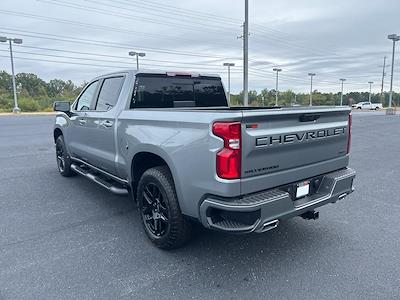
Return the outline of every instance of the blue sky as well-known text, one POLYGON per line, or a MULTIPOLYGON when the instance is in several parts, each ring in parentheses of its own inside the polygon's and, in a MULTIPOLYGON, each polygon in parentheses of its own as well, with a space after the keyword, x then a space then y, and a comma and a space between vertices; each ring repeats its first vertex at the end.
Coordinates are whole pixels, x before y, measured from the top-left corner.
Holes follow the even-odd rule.
MULTIPOLYGON (((21 37, 24 41, 23 45, 15 46, 16 72, 32 72, 47 80, 54 78, 70 79, 78 83, 103 73, 124 68, 135 68, 135 63, 127 53, 132 50, 146 51, 146 57, 142 59, 142 68, 160 70, 178 70, 220 74, 226 82, 226 70, 222 65, 224 61, 236 63, 232 73, 232 90, 237 93, 242 87, 242 40, 236 37, 241 34, 244 10, 244 0, 165 1, 157 0, 142 1, 138 0, 3 0, 0 9, 0 36, 21 37)), ((387 55, 389 64, 391 56, 391 44, 386 37, 390 33, 400 33, 400 23, 398 17, 400 2, 395 0, 376 1, 344 0, 329 1, 325 0, 282 0, 278 1, 250 0, 250 89, 275 88, 275 79, 272 68, 278 66, 283 69, 280 82, 280 90, 292 89, 296 92, 307 92, 309 88, 307 72, 317 73, 314 82, 315 88, 321 91, 338 91, 340 87, 339 78, 346 78, 346 90, 368 91, 368 81, 375 81, 374 92, 380 91, 383 56, 387 55)), ((10 70, 7 44, 0 44, 0 69, 10 70)), ((395 63, 396 75, 395 88, 400 89, 400 63, 395 63)), ((387 76, 385 87, 387 91, 389 81, 387 76)))

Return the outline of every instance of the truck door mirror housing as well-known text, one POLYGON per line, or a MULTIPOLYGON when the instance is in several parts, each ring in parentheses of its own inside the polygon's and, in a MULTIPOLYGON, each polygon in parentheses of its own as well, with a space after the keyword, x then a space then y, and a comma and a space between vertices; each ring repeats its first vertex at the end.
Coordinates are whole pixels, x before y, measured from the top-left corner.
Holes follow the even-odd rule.
POLYGON ((65 112, 65 113, 70 112, 70 103, 67 101, 56 101, 55 103, 54 101, 53 107, 54 111, 65 112))

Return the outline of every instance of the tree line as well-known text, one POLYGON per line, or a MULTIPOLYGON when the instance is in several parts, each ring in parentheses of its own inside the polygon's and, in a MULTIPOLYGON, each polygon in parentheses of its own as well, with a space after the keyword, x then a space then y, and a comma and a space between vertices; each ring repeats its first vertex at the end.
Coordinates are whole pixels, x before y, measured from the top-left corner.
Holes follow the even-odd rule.
MULTIPOLYGON (((57 100, 64 100, 72 102, 77 97, 84 86, 84 84, 76 85, 70 80, 65 81, 60 79, 53 79, 48 82, 44 81, 36 75, 31 73, 20 73, 16 75, 16 83, 18 99, 18 104, 22 111, 28 112, 41 111, 51 111, 53 102, 57 100)), ((1 70, 0 75, 0 112, 10 112, 14 106, 12 80, 11 74, 1 70)))
MULTIPOLYGON (((299 106, 309 105, 310 99, 310 93, 295 93, 291 90, 289 90, 278 93, 278 106, 288 106, 301 105, 299 106)), ((249 91, 248 100, 249 98, 249 105, 254 106, 275 106, 276 97, 276 91, 273 89, 269 90, 264 88, 260 93, 254 90, 249 91)), ((341 96, 340 92, 336 93, 322 93, 315 89, 312 96, 313 105, 340 105, 341 100, 341 96)), ((359 102, 368 101, 369 99, 369 92, 349 92, 343 95, 343 105, 351 105, 359 102)), ((371 93, 371 101, 374 103, 381 103, 385 106, 388 106, 389 97, 389 93, 385 92, 382 96, 379 92, 378 94, 371 93)), ((243 102, 243 93, 231 95, 231 104, 235 106, 240 106, 243 102)), ((400 93, 393 93, 393 105, 400 103, 400 93)))
MULTIPOLYGON (((51 111, 53 102, 63 100, 73 102, 83 88, 85 84, 76 85, 70 80, 53 79, 47 82, 32 73, 20 73, 16 75, 16 82, 18 98, 18 103, 21 110, 26 112, 41 111, 51 111)), ((11 112, 14 105, 13 98, 12 78, 10 74, 5 71, 0 71, 0 112, 11 112)), ((271 106, 275 105, 275 89, 264 89, 259 92, 254 90, 249 91, 249 104, 252 106, 271 106)), ((305 105, 309 105, 309 94, 305 93, 295 93, 290 90, 279 92, 279 106, 305 105)), ((313 92, 313 105, 340 105, 340 93, 322 93, 316 90, 313 92)), ((363 101, 368 101, 369 96, 369 92, 349 92, 344 95, 343 100, 343 105, 349 105, 363 101)), ((388 102, 388 93, 382 94, 372 94, 372 102, 380 102, 387 106, 388 102)), ((238 106, 242 104, 243 94, 231 94, 231 105, 238 106)), ((400 93, 393 93, 394 106, 400 102, 400 93)))

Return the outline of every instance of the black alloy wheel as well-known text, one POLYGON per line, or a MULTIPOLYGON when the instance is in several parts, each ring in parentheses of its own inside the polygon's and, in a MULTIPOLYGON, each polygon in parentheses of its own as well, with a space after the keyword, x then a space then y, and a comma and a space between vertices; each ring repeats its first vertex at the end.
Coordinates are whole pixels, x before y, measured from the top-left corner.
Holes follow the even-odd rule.
POLYGON ((63 136, 62 135, 57 138, 56 143, 56 151, 57 167, 59 172, 62 176, 67 177, 73 176, 76 174, 71 168, 71 166, 72 162, 70 157, 67 152, 63 136))
POLYGON ((60 143, 56 143, 56 153, 57 163, 58 169, 60 173, 63 173, 65 169, 65 165, 64 152, 63 145, 60 143))
POLYGON ((178 199, 176 194, 174 182, 170 171, 167 166, 158 166, 146 170, 142 175, 138 184, 137 195, 137 202, 144 230, 147 236, 154 245, 162 249, 172 249, 181 247, 191 238, 192 226, 191 222, 181 211, 178 199))
POLYGON ((169 213, 167 204, 165 201, 166 197, 154 183, 148 183, 143 189, 142 216, 146 226, 150 233, 157 237, 161 237, 167 233, 169 229, 169 213))

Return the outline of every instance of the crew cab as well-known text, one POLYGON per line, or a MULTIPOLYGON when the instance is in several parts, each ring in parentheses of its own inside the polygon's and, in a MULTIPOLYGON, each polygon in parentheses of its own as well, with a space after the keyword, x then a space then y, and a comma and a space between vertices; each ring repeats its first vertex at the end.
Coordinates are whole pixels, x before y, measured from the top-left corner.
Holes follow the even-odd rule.
POLYGON ((316 208, 342 199, 353 192, 354 170, 348 168, 351 137, 351 110, 347 107, 230 107, 220 77, 215 75, 168 72, 124 71, 101 76, 90 81, 72 105, 67 102, 54 102, 54 109, 59 112, 55 118, 54 137, 58 170, 62 176, 82 175, 115 194, 130 195, 137 204, 145 232, 151 241, 160 248, 169 249, 181 246, 189 239, 193 222, 198 222, 207 228, 234 233, 264 232, 276 228, 279 223, 298 215, 306 219, 318 219, 316 208))
POLYGON ((374 110, 378 110, 383 108, 383 105, 380 103, 364 102, 360 102, 356 104, 353 107, 357 109, 365 109, 374 110))

